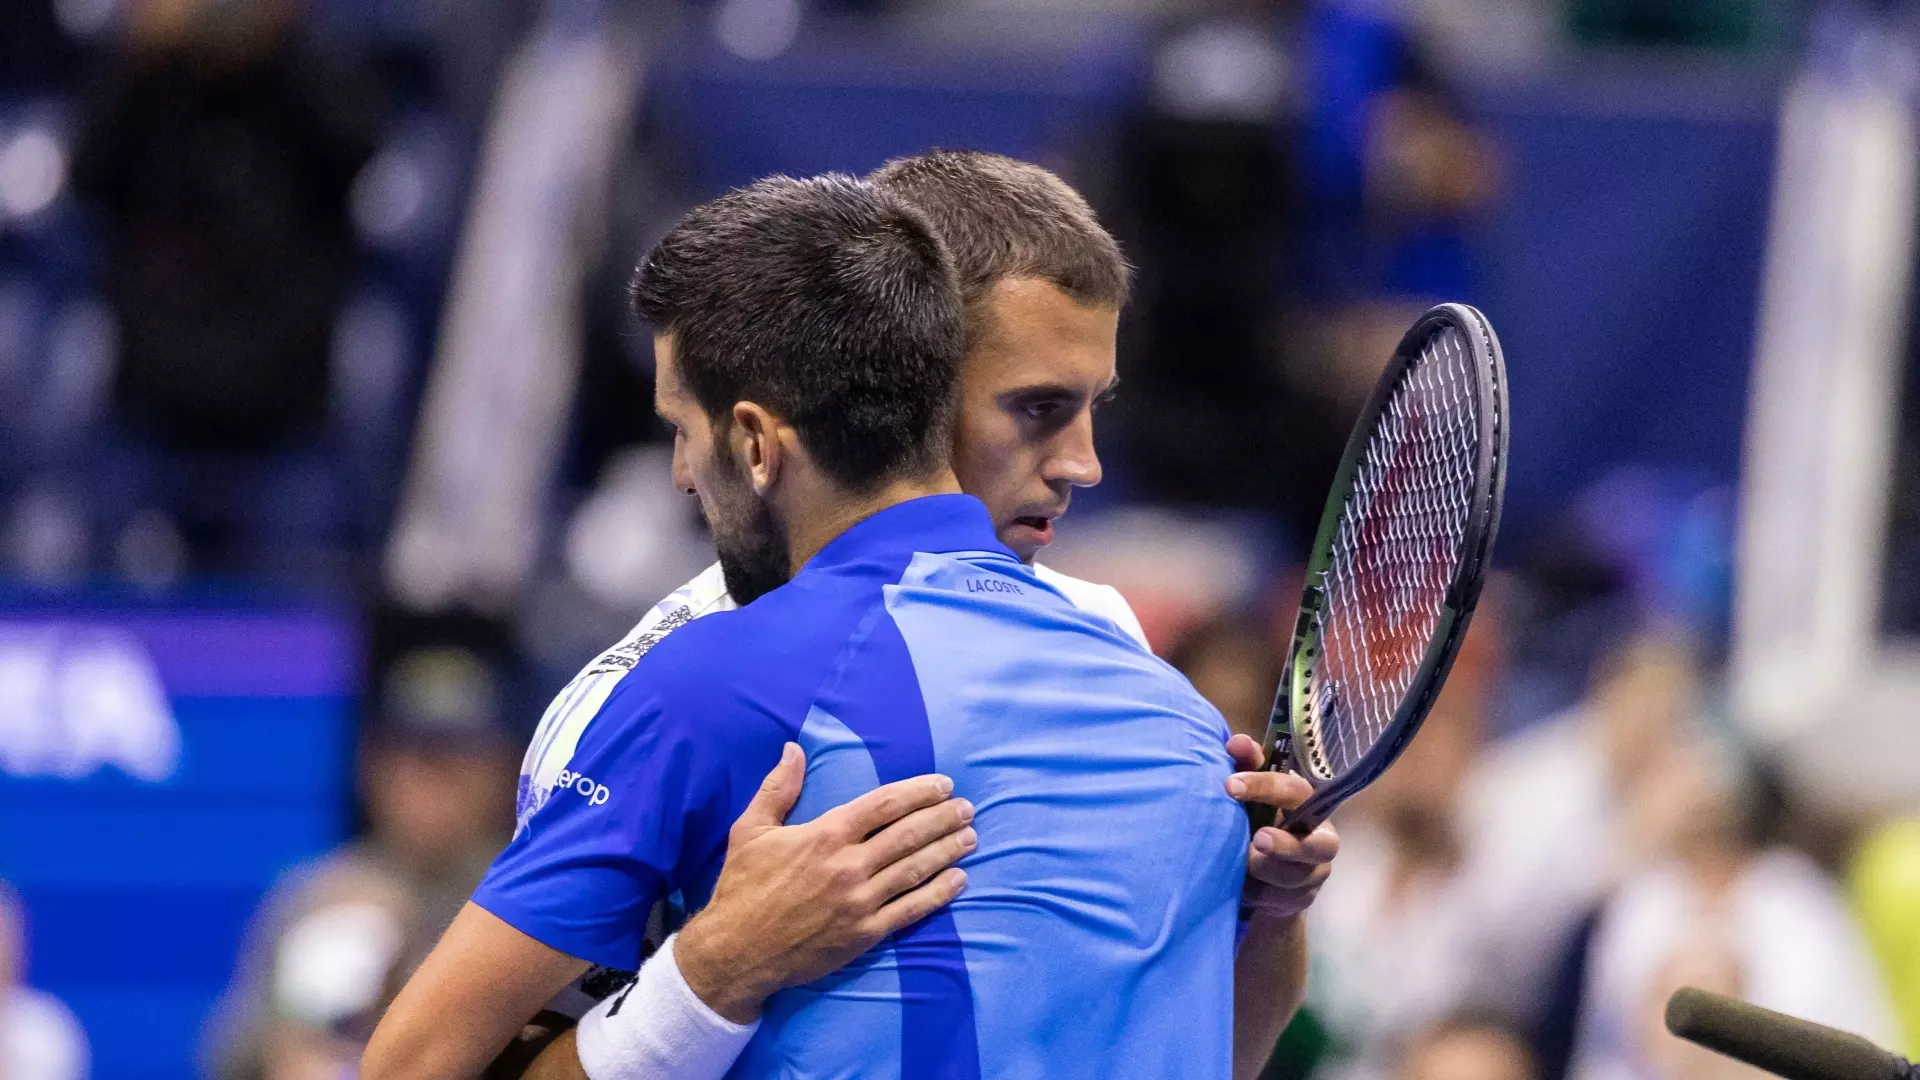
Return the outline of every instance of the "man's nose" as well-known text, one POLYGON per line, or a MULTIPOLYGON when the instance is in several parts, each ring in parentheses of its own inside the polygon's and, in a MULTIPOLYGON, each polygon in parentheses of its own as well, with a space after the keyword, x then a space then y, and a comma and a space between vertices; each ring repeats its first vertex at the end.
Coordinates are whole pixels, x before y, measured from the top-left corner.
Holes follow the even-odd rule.
POLYGON ((683 494, 696 494, 690 466, 680 440, 676 440, 672 460, 672 481, 676 489, 683 494))
POLYGON ((1044 477, 1050 482, 1065 482, 1075 487, 1092 487, 1100 483, 1104 473, 1094 445, 1091 416, 1084 416, 1078 421, 1059 434, 1047 463, 1044 477))

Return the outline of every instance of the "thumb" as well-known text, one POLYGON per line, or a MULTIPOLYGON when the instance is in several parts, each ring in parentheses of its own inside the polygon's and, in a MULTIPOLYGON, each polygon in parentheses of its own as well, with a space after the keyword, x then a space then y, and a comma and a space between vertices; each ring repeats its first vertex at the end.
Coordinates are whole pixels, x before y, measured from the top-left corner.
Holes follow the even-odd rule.
POLYGON ((757 792, 737 820, 736 827, 745 827, 757 831, 781 826, 799 798, 805 775, 805 756, 798 744, 789 742, 784 745, 780 761, 766 776, 757 792))
POLYGON ((1237 771, 1248 772, 1258 771, 1266 764, 1263 750, 1260 744, 1251 737, 1243 733, 1236 733, 1229 740, 1226 747, 1237 771))

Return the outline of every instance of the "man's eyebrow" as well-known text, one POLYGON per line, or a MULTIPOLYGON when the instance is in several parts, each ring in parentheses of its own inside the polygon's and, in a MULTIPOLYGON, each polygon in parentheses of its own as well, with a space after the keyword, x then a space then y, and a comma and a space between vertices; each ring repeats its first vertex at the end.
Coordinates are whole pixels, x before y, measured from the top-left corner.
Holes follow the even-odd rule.
POLYGON ((1017 387, 1003 392, 999 396, 1003 398, 1023 398, 1046 397, 1073 398, 1078 397, 1083 391, 1078 388, 1061 383, 1036 383, 1017 387))

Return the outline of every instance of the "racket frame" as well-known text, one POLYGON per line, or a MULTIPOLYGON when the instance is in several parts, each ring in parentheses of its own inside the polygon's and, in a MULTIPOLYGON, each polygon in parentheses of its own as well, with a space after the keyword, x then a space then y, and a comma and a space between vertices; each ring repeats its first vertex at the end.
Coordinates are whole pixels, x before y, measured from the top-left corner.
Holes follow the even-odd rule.
MULTIPOLYGON (((1307 780, 1314 792, 1299 808, 1286 814, 1281 825, 1299 837, 1312 832, 1337 806, 1383 773, 1408 745, 1438 696, 1478 602, 1504 499, 1509 429, 1507 382, 1502 350, 1487 318, 1468 304, 1447 303, 1426 310, 1403 337, 1377 383, 1347 442, 1315 540, 1284 676, 1276 696, 1263 748, 1268 769, 1289 769, 1307 780), (1477 455, 1472 498, 1485 512, 1471 512, 1461 542, 1463 557, 1450 582, 1436 629, 1413 679, 1410 692, 1399 705, 1386 733, 1347 771, 1329 777, 1306 760, 1315 750, 1294 720, 1311 699, 1314 662, 1321 642, 1317 623, 1324 609, 1324 581, 1332 560, 1332 544, 1353 491, 1354 479, 1378 420, 1405 373, 1435 333, 1448 324, 1458 327, 1471 351, 1476 393, 1480 396, 1478 446, 1493 446, 1493 453, 1477 455)), ((1254 829, 1273 823, 1273 807, 1248 806, 1254 829)))

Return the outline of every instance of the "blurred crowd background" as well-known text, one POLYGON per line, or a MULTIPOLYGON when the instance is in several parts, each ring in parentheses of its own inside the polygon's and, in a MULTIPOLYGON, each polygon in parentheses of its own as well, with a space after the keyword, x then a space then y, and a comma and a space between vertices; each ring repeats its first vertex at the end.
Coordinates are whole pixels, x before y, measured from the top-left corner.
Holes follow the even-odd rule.
POLYGON ((1513 466, 1497 574, 1445 696, 1403 765, 1340 816, 1344 852, 1315 910, 1311 999, 1273 1056, 1271 1080, 1708 1080, 1742 1071, 1666 1037, 1657 1019, 1668 989, 1701 984, 1920 1052, 1920 510, 1920 408, 1912 312, 1920 9, 1908 2, 1740 0, 7 0, 0 1, 0 880, 0 1075, 9 1080, 299 1080, 348 1077, 372 1020, 505 840, 517 756, 548 694, 712 555, 649 406, 650 346, 623 302, 635 256, 690 205, 769 172, 861 171, 934 145, 995 150, 1050 166, 1088 195, 1140 271, 1120 339, 1124 391, 1099 420, 1106 483, 1079 495, 1046 562, 1122 589, 1155 642, 1242 731, 1263 729, 1310 534, 1347 429, 1402 329, 1431 301, 1475 302, 1503 333, 1513 386, 1513 466))

